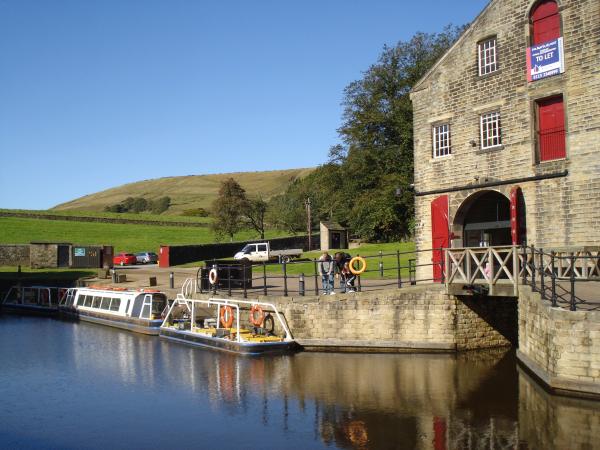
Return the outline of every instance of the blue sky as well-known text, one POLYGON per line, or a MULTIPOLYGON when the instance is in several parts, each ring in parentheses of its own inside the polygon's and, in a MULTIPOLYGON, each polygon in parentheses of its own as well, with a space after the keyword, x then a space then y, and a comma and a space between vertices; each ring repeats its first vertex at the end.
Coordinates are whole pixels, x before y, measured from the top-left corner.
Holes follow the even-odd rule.
POLYGON ((443 0, 400 1, 372 0, 235 1, 231 0, 0 0, 0 207, 44 209, 74 198, 131 181, 167 176, 308 167, 324 163, 329 146, 338 142, 343 88, 376 61, 383 45, 409 39, 416 31, 435 32, 450 23, 458 25, 472 21, 488 0, 465 0, 451 4, 443 0))

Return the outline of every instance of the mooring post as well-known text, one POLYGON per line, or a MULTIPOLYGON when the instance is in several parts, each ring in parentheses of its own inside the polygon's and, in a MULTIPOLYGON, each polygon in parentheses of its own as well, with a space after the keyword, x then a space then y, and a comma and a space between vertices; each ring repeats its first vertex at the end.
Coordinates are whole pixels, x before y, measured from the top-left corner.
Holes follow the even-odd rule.
POLYGON ((304 296, 305 294, 305 282, 304 273, 301 273, 299 277, 299 294, 300 296, 304 296))
POLYGON ((169 274, 169 285, 170 289, 174 289, 174 274, 175 273, 171 272, 169 274))

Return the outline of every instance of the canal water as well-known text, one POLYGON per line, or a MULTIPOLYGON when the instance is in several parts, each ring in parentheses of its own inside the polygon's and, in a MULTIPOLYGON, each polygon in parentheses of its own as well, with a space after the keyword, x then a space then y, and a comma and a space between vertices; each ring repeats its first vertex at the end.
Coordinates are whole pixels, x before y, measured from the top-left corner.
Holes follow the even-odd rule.
POLYGON ((514 352, 505 350, 467 353, 458 355, 410 354, 393 355, 301 353, 291 356, 243 357, 195 348, 101 326, 50 319, 0 316, 0 448, 112 449, 157 448, 272 449, 584 449, 600 448, 600 403, 551 396, 517 368, 514 352))

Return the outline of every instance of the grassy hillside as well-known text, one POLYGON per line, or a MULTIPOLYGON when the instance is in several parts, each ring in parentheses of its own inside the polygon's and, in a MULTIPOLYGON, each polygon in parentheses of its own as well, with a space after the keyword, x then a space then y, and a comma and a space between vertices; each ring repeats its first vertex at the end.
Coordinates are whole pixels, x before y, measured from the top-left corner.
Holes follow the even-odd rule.
MULTIPOLYGON (((214 242, 214 234, 207 228, 199 228, 168 226, 101 223, 5 217, 0 217, 0 244, 11 244, 28 243, 34 241, 67 242, 76 244, 101 245, 113 245, 116 252, 123 251, 133 252, 140 251, 157 251, 161 244, 198 244, 214 242)), ((242 231, 235 236, 235 240, 257 239, 256 233, 248 231, 242 231)), ((273 231, 267 233, 267 238, 283 235, 273 231)))
POLYGON ((176 215, 187 209, 202 207, 209 208, 212 202, 216 197, 220 183, 227 178, 232 177, 239 182, 249 195, 262 194, 266 199, 283 192, 291 181, 305 176, 313 170, 309 168, 261 172, 246 172, 223 174, 168 177, 131 183, 89 195, 55 206, 51 211, 64 210, 95 211, 102 211, 105 206, 118 203, 129 197, 143 197, 150 200, 169 195, 172 205, 165 214, 176 215))

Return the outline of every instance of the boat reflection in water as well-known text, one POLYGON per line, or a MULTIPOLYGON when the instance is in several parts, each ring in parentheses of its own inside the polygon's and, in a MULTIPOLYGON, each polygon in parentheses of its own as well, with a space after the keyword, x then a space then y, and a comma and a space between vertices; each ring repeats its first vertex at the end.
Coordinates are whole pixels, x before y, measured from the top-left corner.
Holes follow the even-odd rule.
POLYGON ((305 353, 255 358, 177 345, 167 341, 91 324, 4 317, 0 320, 0 391, 6 412, 0 428, 0 440, 9 447, 172 448, 218 442, 219 448, 250 448, 479 449, 529 449, 598 448, 599 403, 550 396, 518 369, 512 351, 475 352, 458 355, 386 355, 305 353), (30 427, 30 417, 44 417, 44 427, 30 427))

